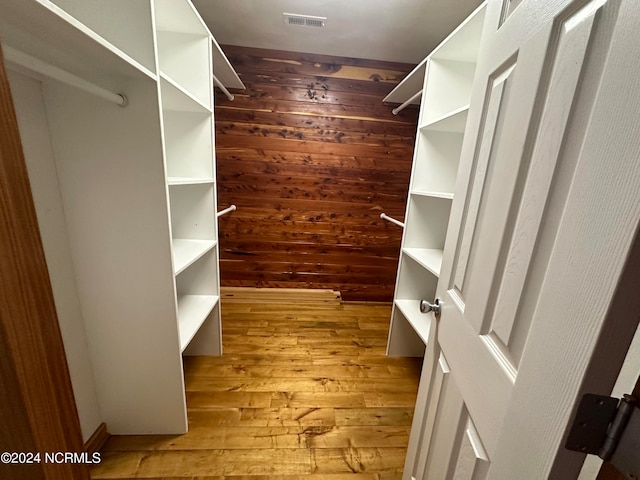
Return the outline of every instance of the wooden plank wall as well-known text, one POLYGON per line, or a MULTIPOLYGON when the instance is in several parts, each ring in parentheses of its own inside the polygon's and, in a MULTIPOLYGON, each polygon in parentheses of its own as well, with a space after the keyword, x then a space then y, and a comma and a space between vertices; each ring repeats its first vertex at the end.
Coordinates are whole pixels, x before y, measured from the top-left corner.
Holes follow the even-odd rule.
POLYGON ((404 216, 418 112, 417 107, 408 107, 398 117, 391 114, 392 105, 383 105, 382 98, 412 69, 414 65, 229 46, 223 46, 224 51, 247 87, 246 92, 235 92, 235 101, 229 101, 220 91, 216 93, 216 141, 219 209, 235 204, 239 210, 220 218, 221 285, 226 286, 297 288, 326 288, 341 291, 345 300, 392 301, 402 229, 380 218, 381 211, 402 221, 404 216))

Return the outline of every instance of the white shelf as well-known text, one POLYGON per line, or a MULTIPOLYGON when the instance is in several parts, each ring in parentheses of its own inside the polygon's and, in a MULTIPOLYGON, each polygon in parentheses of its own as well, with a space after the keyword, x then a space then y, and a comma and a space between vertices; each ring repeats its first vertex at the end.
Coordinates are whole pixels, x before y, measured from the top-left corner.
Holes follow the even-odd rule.
MULTIPOLYGON (((416 66, 383 100, 383 102, 394 103, 403 103, 418 92, 422 90, 424 82, 426 68, 427 58, 426 58, 416 66)), ((411 104, 420 105, 420 98, 411 104)))
POLYGON ((120 78, 144 78, 156 80, 156 74, 145 66, 92 30, 61 8, 51 2, 0 0, 0 34, 3 44, 9 45, 24 53, 28 54, 109 90, 119 86, 120 78))
POLYGON ((92 431, 96 420, 105 421, 114 434, 185 434, 188 428, 182 360, 184 355, 220 355, 222 351, 219 293, 219 258, 217 244, 215 137, 213 113, 212 56, 228 71, 217 75, 242 86, 190 0, 0 0, 0 41, 14 60, 6 59, 22 137, 33 148, 25 150, 25 156, 41 174, 33 190, 51 203, 54 214, 43 235, 46 248, 62 249, 51 278, 68 286, 62 294, 71 307, 68 321, 83 332, 69 346, 82 355, 68 357, 71 369, 81 369, 83 381, 71 378, 78 396, 77 408, 83 430, 92 431), (43 74, 32 74, 41 62, 71 74, 103 90, 126 95, 130 103, 122 109, 89 92, 43 74), (40 62, 20 62, 22 53, 40 62))
POLYGON ((480 43, 486 10, 486 3, 483 3, 462 22, 430 55, 433 58, 443 59, 467 62, 474 62, 478 59, 480 43))
POLYGON ((421 114, 420 125, 429 124, 469 103, 476 66, 476 63, 431 58, 428 63, 422 104, 423 108, 421 114))
POLYGON ((168 177, 167 182, 169 186, 190 185, 213 184, 215 179, 211 178, 205 178, 183 177, 168 177))
POLYGON ((98 34, 119 49, 129 54, 132 58, 151 71, 155 70, 151 3, 147 0, 111 0, 107 1, 99 0, 51 0, 57 5, 84 25, 98 34))
POLYGON ((245 86, 231 65, 228 59, 220 47, 216 40, 212 36, 212 50, 213 72, 220 82, 228 88, 240 89, 245 90, 245 86))
POLYGON ((215 171, 213 167, 214 155, 214 128, 212 115, 208 112, 188 112, 163 109, 163 120, 165 132, 165 147, 167 166, 167 177, 174 177, 200 179, 215 179, 215 171))
POLYGON ((469 107, 468 103, 452 111, 445 113, 440 117, 433 120, 420 127, 421 131, 433 131, 446 132, 463 133, 466 125, 467 118, 469 107))
POLYGON ((446 231, 452 203, 450 199, 437 197, 410 195, 408 204, 407 215, 405 218, 405 228, 403 240, 403 248, 438 249, 443 249, 445 240, 446 231))
POLYGON ((463 133, 421 129, 416 140, 415 160, 413 165, 411 187, 411 192, 439 192, 443 198, 447 197, 455 191, 458 166, 463 140, 463 133))
POLYGON ((177 299, 178 309, 179 331, 181 351, 183 352, 207 318, 219 300, 219 296, 213 295, 179 295, 177 299))
POLYGON ((213 240, 217 239, 216 230, 215 185, 211 183, 199 184, 175 185, 170 187, 169 192, 170 206, 171 228, 173 237, 197 240, 213 240))
POLYGON ((445 199, 452 200, 455 195, 451 192, 441 192, 423 191, 417 190, 415 191, 411 191, 410 194, 421 197, 428 197, 445 199))
POLYGON ((161 79, 162 107, 165 110, 170 110, 201 113, 213 113, 208 105, 201 101, 184 88, 177 82, 162 71, 160 75, 161 79))
POLYGON ((212 103, 212 85, 211 48, 210 37, 198 34, 157 31, 158 43, 158 59, 160 71, 173 80, 178 85, 205 106, 210 107, 212 103))
POLYGON ((407 248, 403 248, 402 251, 428 270, 430 272, 437 277, 439 277, 441 268, 443 254, 443 250, 439 249, 408 248, 407 248))
POLYGON ((419 309, 421 299, 432 301, 436 293, 443 259, 443 253, 457 179, 459 165, 480 44, 486 6, 486 1, 453 32, 391 92, 385 100, 399 99, 413 90, 418 91, 416 82, 419 77, 424 77, 420 110, 407 207, 400 259, 396 282, 387 353, 396 356, 413 356, 422 354, 429 335, 429 330, 434 315, 422 314, 419 309))
POLYGON ((179 1, 175 0, 155 0, 156 28, 161 31, 188 33, 198 32, 203 35, 210 35, 209 31, 201 17, 197 11, 190 2, 179 1))
POLYGON ((216 242, 212 240, 173 239, 173 247, 174 269, 175 275, 179 275, 183 271, 215 246, 216 242))
POLYGON ((432 321, 431 315, 421 313, 419 308, 420 300, 396 300, 395 304, 405 318, 424 343, 426 345, 428 341, 430 328, 432 321))

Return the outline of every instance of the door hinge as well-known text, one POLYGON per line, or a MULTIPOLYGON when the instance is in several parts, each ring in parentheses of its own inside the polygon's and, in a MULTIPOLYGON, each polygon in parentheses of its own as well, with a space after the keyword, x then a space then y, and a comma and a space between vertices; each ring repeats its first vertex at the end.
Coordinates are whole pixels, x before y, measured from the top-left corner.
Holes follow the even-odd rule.
POLYGON ((637 399, 627 394, 621 399, 585 393, 578 408, 565 445, 566 449, 596 455, 611 463, 630 480, 640 480, 640 410, 637 399))

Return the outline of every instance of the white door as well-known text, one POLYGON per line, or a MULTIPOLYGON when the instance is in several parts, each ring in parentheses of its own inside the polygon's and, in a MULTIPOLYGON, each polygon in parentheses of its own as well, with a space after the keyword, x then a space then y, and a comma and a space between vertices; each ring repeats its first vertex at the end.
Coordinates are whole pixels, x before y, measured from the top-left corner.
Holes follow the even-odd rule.
POLYGON ((577 478, 584 456, 563 449, 563 437, 575 403, 583 391, 609 393, 638 322, 640 255, 634 241, 640 215, 640 84, 640 3, 636 0, 491 0, 488 6, 485 29, 437 293, 443 312, 431 330, 418 399, 427 406, 416 414, 403 479, 516 480, 577 478))

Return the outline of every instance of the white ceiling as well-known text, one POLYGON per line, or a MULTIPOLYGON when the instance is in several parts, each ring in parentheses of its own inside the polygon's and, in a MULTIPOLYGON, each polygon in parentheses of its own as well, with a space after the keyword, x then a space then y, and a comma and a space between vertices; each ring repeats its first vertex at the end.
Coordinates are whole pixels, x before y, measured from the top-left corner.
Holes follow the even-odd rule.
POLYGON ((192 0, 219 43, 280 50, 412 63, 418 63, 465 18, 480 4, 482 0, 192 0), (292 26, 284 24, 282 13, 288 13, 328 17, 324 28, 292 26))

